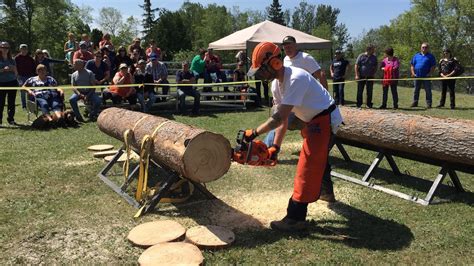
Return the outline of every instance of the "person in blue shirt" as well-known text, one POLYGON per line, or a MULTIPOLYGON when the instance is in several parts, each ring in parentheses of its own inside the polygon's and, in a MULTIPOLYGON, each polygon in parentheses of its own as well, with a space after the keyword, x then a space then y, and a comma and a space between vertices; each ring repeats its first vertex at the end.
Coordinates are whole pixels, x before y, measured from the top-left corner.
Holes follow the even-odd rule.
MULTIPOLYGON (((425 78, 430 77, 431 73, 433 72, 436 65, 436 60, 434 56, 429 52, 429 47, 428 43, 422 43, 421 48, 421 52, 415 54, 411 61, 411 73, 412 77, 419 78, 425 78)), ((426 95, 426 100, 427 108, 432 108, 431 80, 414 80, 414 95, 413 102, 411 107, 417 107, 418 103, 421 86, 423 85, 426 95)))

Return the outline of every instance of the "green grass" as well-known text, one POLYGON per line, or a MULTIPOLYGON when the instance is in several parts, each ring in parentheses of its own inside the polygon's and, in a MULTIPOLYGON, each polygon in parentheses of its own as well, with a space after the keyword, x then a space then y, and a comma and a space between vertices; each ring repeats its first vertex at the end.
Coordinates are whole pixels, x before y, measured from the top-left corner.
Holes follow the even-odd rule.
MULTIPOLYGON (((474 255, 474 215, 472 211, 474 179, 472 175, 458 173, 467 193, 452 194, 452 187, 442 186, 439 195, 451 202, 425 207, 347 182, 335 179, 335 190, 339 203, 329 206, 320 203, 312 204, 308 216, 323 228, 334 228, 356 239, 347 240, 336 237, 317 227, 305 234, 290 235, 271 231, 263 224, 264 228, 247 228, 244 223, 257 224, 269 217, 281 218, 291 191, 300 137, 298 132, 290 132, 285 141, 280 164, 273 168, 255 168, 233 165, 224 177, 208 184, 208 189, 223 201, 204 201, 197 195, 188 203, 178 205, 162 204, 160 209, 139 219, 132 218, 136 211, 102 182, 97 176, 105 162, 93 158, 87 147, 94 144, 109 143, 120 146, 118 141, 100 132, 94 123, 86 123, 79 128, 34 131, 26 127, 14 128, 10 127, 0 128, 0 179, 0 260, 2 264, 11 263, 33 264, 42 263, 120 264, 135 263, 143 250, 128 243, 126 237, 131 228, 146 221, 161 219, 174 219, 189 227, 199 224, 218 223, 236 227, 236 243, 229 248, 217 251, 204 251, 206 262, 210 264, 274 264, 281 263, 304 264, 359 264, 374 263, 395 264, 472 264, 474 255)), ((233 142, 238 129, 254 127, 268 117, 268 108, 257 111, 204 113, 200 118, 166 114, 171 119, 222 134, 233 142)), ((426 180, 433 180, 439 168, 396 158, 401 171, 415 177, 397 177, 388 171, 389 165, 384 161, 374 175, 377 183, 412 194, 424 195, 430 186, 426 180)), ((400 112, 432 116, 474 119, 474 96, 457 94, 457 110, 441 109, 408 108, 412 94, 412 88, 400 88, 400 112)), ((336 171, 358 177, 376 155, 372 152, 348 147, 348 153, 360 163, 350 164, 343 162, 338 152, 334 150, 331 160, 336 171)), ((381 86, 376 85, 374 91, 374 105, 380 106, 381 86)), ((354 85, 348 85, 346 100, 355 100, 354 85)), ((26 124, 26 113, 19 109, 16 118, 17 122, 26 124)), ((439 101, 439 92, 434 92, 434 106, 439 101)))

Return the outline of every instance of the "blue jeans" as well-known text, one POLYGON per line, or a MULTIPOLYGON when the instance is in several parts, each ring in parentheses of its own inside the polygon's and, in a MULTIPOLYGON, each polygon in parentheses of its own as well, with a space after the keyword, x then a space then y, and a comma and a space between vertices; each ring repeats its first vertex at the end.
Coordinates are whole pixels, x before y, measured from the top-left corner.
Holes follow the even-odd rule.
POLYGON ((156 102, 156 95, 154 91, 149 91, 147 92, 148 98, 148 102, 145 103, 145 97, 144 92, 138 92, 137 95, 138 102, 139 102, 142 108, 142 111, 146 113, 147 112, 151 109, 152 105, 156 102))
MULTIPOLYGON (((21 104, 21 105, 24 110, 26 107, 26 91, 24 90, 20 90, 21 104)), ((29 77, 27 76, 18 76, 19 86, 22 86, 26 81, 29 77)))
POLYGON ((200 94, 196 89, 190 88, 178 88, 177 93, 178 91, 179 103, 179 110, 181 113, 185 113, 185 99, 186 95, 191 96, 194 98, 194 103, 192 111, 193 113, 197 113, 199 112, 200 102, 200 94))
POLYGON ((63 104, 60 98, 51 98, 47 99, 41 98, 36 98, 36 102, 41 110, 42 113, 45 114, 49 114, 50 110, 51 110, 54 112, 58 111, 62 111, 63 107, 63 104))
MULTIPOLYGON (((335 103, 335 104, 339 105, 343 105, 345 104, 344 95, 344 88, 345 84, 343 83, 339 84, 333 84, 333 92, 335 103)), ((342 80, 332 80, 335 82, 344 82, 344 79, 340 79, 342 80)))
POLYGON ((361 107, 363 102, 363 95, 364 87, 365 85, 367 89, 366 100, 366 104, 368 108, 372 108, 372 101, 373 85, 374 81, 368 81, 365 79, 371 79, 374 77, 361 77, 357 82, 357 104, 356 102, 357 107, 361 107))
MULTIPOLYGON (((101 104, 101 100, 99 96, 96 95, 94 91, 93 91, 86 96, 87 100, 91 105, 92 106, 91 111, 89 115, 90 118, 94 118, 98 116, 99 110, 101 104)), ((78 119, 82 119, 82 117, 80 113, 79 108, 77 103, 80 98, 79 94, 74 94, 70 97, 69 101, 74 113, 76 118, 78 119)))
MULTIPOLYGON (((274 143, 275 135, 275 131, 274 129, 270 131, 269 131, 266 136, 264 140, 264 142, 267 146, 268 147, 272 146, 274 143)), ((288 124, 292 123, 292 122, 295 117, 294 113, 291 113, 288 118, 288 124)))
POLYGON ((426 96, 426 102, 427 106, 431 107, 432 103, 432 99, 431 82, 430 80, 414 80, 414 93, 413 104, 416 105, 418 104, 419 96, 422 84, 425 90, 426 96))

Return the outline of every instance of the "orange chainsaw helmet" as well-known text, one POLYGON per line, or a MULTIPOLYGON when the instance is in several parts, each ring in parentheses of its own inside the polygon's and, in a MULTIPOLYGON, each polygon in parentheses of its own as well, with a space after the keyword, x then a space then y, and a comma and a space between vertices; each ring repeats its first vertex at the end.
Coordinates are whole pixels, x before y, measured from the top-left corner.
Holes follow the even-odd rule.
POLYGON ((282 68, 283 64, 279 57, 281 52, 279 47, 273 43, 269 42, 262 42, 257 45, 253 51, 252 56, 252 64, 250 69, 247 74, 249 76, 254 76, 261 67, 265 67, 270 66, 274 70, 278 70, 282 68))

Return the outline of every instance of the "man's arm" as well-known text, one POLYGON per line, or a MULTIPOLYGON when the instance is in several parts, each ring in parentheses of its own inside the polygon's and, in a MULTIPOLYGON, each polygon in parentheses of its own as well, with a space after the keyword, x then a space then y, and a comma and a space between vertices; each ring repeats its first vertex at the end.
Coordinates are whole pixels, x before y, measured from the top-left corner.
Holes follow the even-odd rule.
MULTIPOLYGON (((256 132, 259 135, 266 133, 281 126, 282 124, 287 123, 288 117, 293 107, 294 106, 290 105, 279 104, 277 107, 277 111, 266 121, 257 127, 256 132)), ((283 136, 281 136, 281 141, 283 138, 283 136)), ((282 132, 280 129, 280 133, 282 132)))
POLYGON ((314 78, 315 78, 322 84, 325 89, 328 89, 328 86, 326 76, 321 70, 322 69, 320 69, 316 71, 312 74, 314 78))

